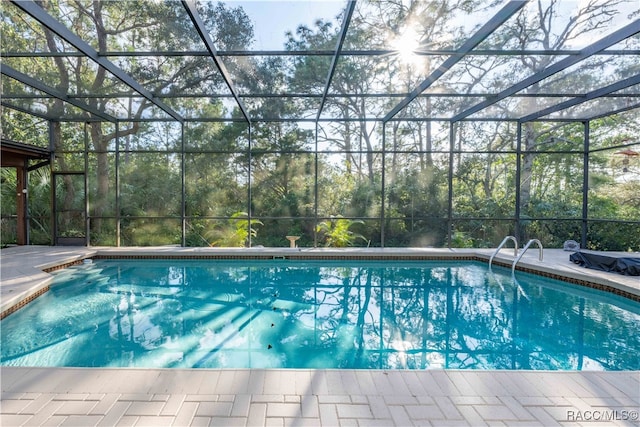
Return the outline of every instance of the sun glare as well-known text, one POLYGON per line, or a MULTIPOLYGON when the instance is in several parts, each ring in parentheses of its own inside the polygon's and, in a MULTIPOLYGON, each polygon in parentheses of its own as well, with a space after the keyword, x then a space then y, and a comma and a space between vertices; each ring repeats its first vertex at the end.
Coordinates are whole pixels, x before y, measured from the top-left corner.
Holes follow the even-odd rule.
POLYGON ((416 52, 420 45, 419 42, 419 37, 416 31, 412 28, 408 28, 393 40, 391 44, 394 51, 396 51, 399 58, 402 63, 410 65, 417 65, 420 61, 420 57, 416 52))

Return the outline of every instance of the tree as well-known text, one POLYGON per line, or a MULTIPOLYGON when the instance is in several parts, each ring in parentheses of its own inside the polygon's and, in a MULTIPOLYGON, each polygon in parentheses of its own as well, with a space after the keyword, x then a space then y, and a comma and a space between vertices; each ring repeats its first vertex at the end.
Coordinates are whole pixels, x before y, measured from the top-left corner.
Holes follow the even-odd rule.
MULTIPOLYGON (((508 48, 512 43, 514 48, 521 49, 541 48, 548 51, 569 48, 582 40, 591 40, 590 34, 597 35, 601 29, 609 25, 619 11, 619 6, 629 2, 625 0, 590 0, 580 3, 578 7, 570 11, 563 8, 563 3, 558 0, 552 0, 548 2, 536 2, 537 14, 520 13, 514 23, 506 26, 505 40, 511 40, 503 47, 508 48), (567 20, 566 13, 570 14, 567 20)), ((591 87, 590 79, 598 79, 599 72, 604 66, 606 58, 592 58, 581 62, 581 69, 590 73, 576 73, 568 74, 560 79, 553 79, 544 85, 535 84, 526 89, 526 94, 537 94, 560 89, 560 85, 572 87, 575 93, 591 87)), ((531 201, 531 182, 535 152, 538 146, 539 131, 534 123, 526 123, 523 129, 523 150, 521 184, 521 205, 525 206, 531 201)), ((544 56, 522 55, 520 60, 524 75, 530 75, 545 69, 556 60, 554 56, 544 56)), ((529 96, 524 106, 529 111, 539 110, 535 104, 537 99, 529 96)))
MULTIPOLYGON (((169 51, 182 49, 186 46, 202 45, 186 16, 183 6, 177 2, 142 2, 138 1, 114 2, 74 0, 63 7, 55 0, 40 1, 43 8, 94 47, 101 56, 113 51, 157 50, 169 51)), ((107 152, 115 140, 123 140, 144 130, 139 120, 153 105, 145 99, 135 97, 136 93, 116 80, 103 68, 80 56, 56 56, 51 58, 56 89, 63 93, 92 94, 85 100, 92 109, 122 117, 122 108, 133 121, 116 128, 102 122, 91 121, 88 113, 81 113, 89 120, 88 131, 91 147, 96 154, 96 187, 92 205, 93 227, 99 233, 109 198, 109 187, 113 185, 113 172, 110 167, 107 152), (109 96, 115 91, 122 92, 123 97, 132 96, 124 106, 109 96)), ((135 57, 117 63, 121 67, 150 92, 167 96, 190 91, 211 91, 225 83, 208 57, 158 57, 135 57)), ((219 48, 244 48, 253 38, 253 30, 248 18, 241 8, 228 8, 221 3, 205 3, 200 11, 205 25, 212 29, 213 39, 219 48)), ((49 29, 39 27, 47 46, 39 46, 43 50, 58 54, 70 50, 49 29)), ((31 30, 25 28, 23 32, 3 33, 6 42, 13 41, 25 51, 30 49, 20 39, 39 38, 31 30)), ((62 153, 66 147, 60 122, 53 122, 54 150, 62 153)), ((56 99, 49 106, 49 115, 54 116, 65 108, 64 102, 56 99)), ((63 157, 57 159, 59 170, 70 170, 63 157)), ((47 81, 46 75, 47 69, 37 70, 34 77, 47 81)), ((187 104, 186 108, 197 111, 207 105, 187 104)))

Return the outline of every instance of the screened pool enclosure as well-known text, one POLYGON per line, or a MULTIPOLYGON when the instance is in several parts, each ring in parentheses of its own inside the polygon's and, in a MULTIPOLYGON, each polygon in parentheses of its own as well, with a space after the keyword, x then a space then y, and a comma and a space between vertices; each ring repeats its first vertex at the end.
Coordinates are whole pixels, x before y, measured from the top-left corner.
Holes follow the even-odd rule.
POLYGON ((636 0, 485 0, 159 1, 20 0, 2 2, 2 244, 43 244, 229 246, 290 246, 286 236, 299 236, 298 246, 421 247, 495 247, 505 235, 540 239, 546 247, 560 247, 565 240, 576 240, 583 247, 602 250, 640 250, 640 3, 636 0))

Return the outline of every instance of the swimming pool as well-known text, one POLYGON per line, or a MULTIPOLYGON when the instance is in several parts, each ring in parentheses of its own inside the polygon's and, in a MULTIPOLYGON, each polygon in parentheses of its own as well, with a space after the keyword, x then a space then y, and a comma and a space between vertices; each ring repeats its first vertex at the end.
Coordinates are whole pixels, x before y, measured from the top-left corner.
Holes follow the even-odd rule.
POLYGON ((519 272, 515 283, 508 269, 494 267, 492 271, 482 262, 427 261, 173 260, 101 260, 56 272, 50 291, 0 322, 2 339, 1 364, 16 366, 56 366, 234 368, 513 369, 592 370, 640 370, 640 305, 618 296, 530 274, 519 272))

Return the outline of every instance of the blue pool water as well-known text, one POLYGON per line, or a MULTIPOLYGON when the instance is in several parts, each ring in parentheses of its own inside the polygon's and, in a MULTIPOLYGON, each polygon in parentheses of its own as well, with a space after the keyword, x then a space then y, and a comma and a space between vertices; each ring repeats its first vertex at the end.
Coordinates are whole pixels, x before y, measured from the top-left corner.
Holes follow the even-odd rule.
POLYGON ((1 321, 1 364, 19 366, 169 367, 206 368, 356 368, 401 369, 455 368, 465 369, 640 370, 640 304, 613 295, 518 271, 516 283, 508 270, 477 262, 357 261, 96 260, 93 264, 76 266, 57 272, 50 291, 1 321))

